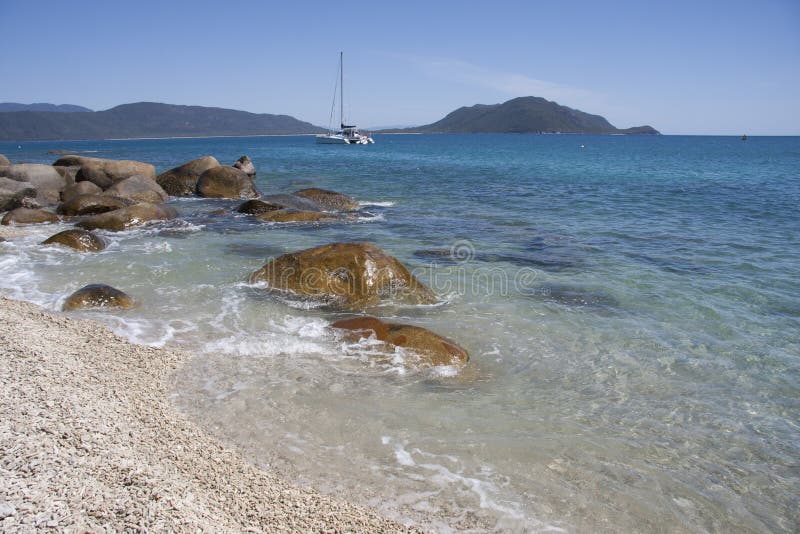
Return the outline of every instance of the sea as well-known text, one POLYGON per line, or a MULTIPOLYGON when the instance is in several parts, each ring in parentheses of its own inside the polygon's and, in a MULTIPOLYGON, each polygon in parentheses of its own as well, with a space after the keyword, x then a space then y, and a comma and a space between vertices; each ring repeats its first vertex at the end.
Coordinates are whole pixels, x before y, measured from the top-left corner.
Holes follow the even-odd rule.
POLYGON ((109 283, 136 298, 140 306, 129 311, 84 311, 69 315, 100 320, 131 342, 189 350, 194 356, 175 374, 171 399, 177 409, 258 466, 279 472, 295 483, 373 507, 403 523, 441 532, 799 532, 800 524, 800 137, 509 135, 469 135, 379 135, 371 146, 318 145, 308 136, 0 143, 0 151, 14 161, 53 163, 56 149, 87 156, 148 161, 160 172, 207 154, 228 165, 247 154, 257 166, 257 186, 264 195, 318 186, 352 195, 362 207, 353 221, 322 224, 268 224, 235 212, 239 201, 195 198, 171 199, 179 218, 120 233, 101 233, 110 245, 103 253, 83 254, 38 243, 70 224, 34 226, 0 245, 0 294, 59 311, 67 294, 89 283, 109 283), (347 315, 248 284, 248 274, 281 254, 339 241, 369 241, 400 260, 440 297, 435 306, 386 305, 366 311, 385 320, 422 326, 456 341, 471 354, 467 367, 419 368, 399 350, 392 358, 376 357, 375 341, 342 341, 328 326, 347 315))

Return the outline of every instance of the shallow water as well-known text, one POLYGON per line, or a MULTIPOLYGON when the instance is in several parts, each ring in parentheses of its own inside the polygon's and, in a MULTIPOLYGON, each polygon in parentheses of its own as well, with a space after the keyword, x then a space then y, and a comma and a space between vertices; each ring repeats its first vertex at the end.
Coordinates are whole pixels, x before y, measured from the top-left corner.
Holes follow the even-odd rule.
POLYGON ((800 138, 677 137, 457 135, 448 136, 381 136, 369 147, 316 146, 308 137, 196 139, 0 144, 0 151, 14 160, 53 162, 47 150, 67 148, 96 156, 150 161, 161 171, 208 153, 229 164, 245 153, 255 161, 262 193, 284 193, 312 185, 350 193, 363 203, 357 223, 314 226, 265 225, 238 214, 214 215, 215 210, 237 206, 232 200, 175 199, 179 220, 119 234, 104 234, 111 246, 102 253, 87 256, 37 244, 57 230, 44 226, 0 246, 0 293, 58 309, 68 293, 92 281, 109 283, 138 298, 139 308, 114 314, 85 311, 136 342, 184 347, 198 355, 176 378, 175 402, 182 410, 259 464, 274 467, 303 483, 373 505, 401 520, 448 530, 501 531, 797 531, 800 502, 800 286, 800 138), (473 356, 467 369, 416 370, 402 353, 379 360, 374 346, 338 341, 325 326, 344 316, 269 295, 245 283, 248 274, 276 255, 338 240, 370 240, 400 259, 441 296, 441 305, 370 310, 383 317, 425 326, 460 342, 473 356))

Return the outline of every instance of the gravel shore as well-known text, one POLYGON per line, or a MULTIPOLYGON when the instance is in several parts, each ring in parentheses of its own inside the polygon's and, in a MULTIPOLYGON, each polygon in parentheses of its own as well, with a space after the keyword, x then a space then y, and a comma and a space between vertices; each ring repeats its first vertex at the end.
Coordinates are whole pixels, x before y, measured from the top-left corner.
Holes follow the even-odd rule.
POLYGON ((374 511, 294 486, 275 474, 258 470, 224 447, 178 413, 167 401, 167 382, 175 368, 189 357, 184 353, 130 344, 98 323, 48 313, 32 304, 0 298, 0 531, 35 531, 47 528, 72 532, 147 531, 389 532, 408 531, 401 525, 383 518, 374 511))

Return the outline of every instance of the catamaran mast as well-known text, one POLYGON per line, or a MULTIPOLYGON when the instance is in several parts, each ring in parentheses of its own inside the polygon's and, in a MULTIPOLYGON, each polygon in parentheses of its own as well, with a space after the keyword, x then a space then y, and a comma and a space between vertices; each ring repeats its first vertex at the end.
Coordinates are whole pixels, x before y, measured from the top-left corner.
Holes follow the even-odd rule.
POLYGON ((344 52, 340 51, 340 127, 344 129, 343 112, 343 53, 344 52))

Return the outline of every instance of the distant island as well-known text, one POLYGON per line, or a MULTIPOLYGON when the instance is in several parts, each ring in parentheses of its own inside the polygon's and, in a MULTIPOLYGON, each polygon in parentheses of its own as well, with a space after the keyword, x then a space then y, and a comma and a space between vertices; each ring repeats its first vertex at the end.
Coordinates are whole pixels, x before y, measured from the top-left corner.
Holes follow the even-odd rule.
POLYGON ((287 115, 259 114, 221 108, 140 102, 122 105, 103 111, 76 111, 68 113, 52 110, 25 110, 0 112, 0 141, 62 140, 153 137, 184 137, 323 133, 324 129, 287 115))
MULTIPOLYGON (((287 115, 259 114, 223 108, 141 102, 121 105, 104 111, 92 111, 80 106, 69 105, 0 103, 0 141, 67 140, 151 137, 155 138, 254 135, 285 135, 325 133, 325 129, 287 115)), ((660 134, 653 127, 646 126, 618 129, 601 116, 566 107, 540 97, 518 97, 501 104, 461 107, 434 123, 422 126, 379 130, 378 133, 536 133, 540 134, 561 133, 594 134, 660 134)))
POLYGON ((450 113, 442 119, 434 123, 417 127, 398 129, 382 130, 381 133, 537 133, 541 134, 556 133, 597 134, 646 134, 657 135, 661 133, 650 126, 641 126, 624 129, 618 129, 601 116, 590 114, 558 104, 540 97, 529 96, 516 98, 500 104, 462 107, 450 113))

